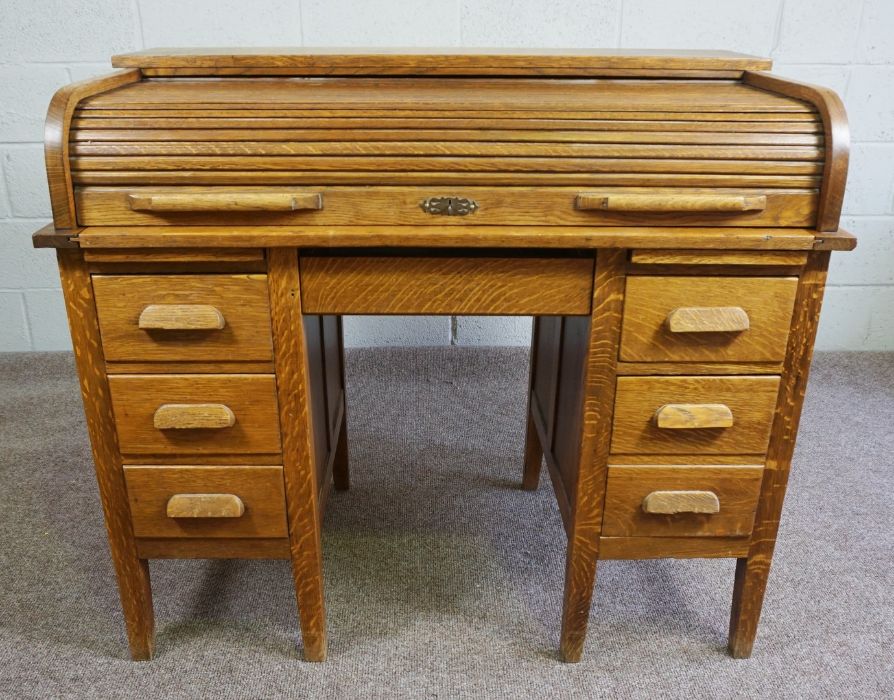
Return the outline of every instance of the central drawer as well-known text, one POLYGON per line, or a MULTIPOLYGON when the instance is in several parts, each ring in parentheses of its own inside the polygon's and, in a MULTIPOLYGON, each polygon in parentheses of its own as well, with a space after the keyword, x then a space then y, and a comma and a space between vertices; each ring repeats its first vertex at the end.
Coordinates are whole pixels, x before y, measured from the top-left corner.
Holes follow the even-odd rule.
POLYGON ((302 309, 307 314, 372 314, 585 315, 591 312, 594 260, 592 254, 581 257, 496 257, 478 256, 456 257, 354 256, 302 256, 300 261, 302 309))
POLYGON ((108 377, 120 449, 124 455, 159 454, 274 454, 280 452, 280 433, 275 378, 269 375, 114 375, 108 377))

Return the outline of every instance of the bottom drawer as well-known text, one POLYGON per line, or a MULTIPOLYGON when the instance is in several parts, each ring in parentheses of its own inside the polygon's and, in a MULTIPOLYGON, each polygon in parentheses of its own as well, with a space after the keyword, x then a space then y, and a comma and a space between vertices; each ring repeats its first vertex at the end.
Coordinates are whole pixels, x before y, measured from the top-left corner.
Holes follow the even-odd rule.
POLYGON ((602 535, 607 537, 622 536, 679 537, 684 536, 748 536, 751 532, 759 497, 763 466, 609 466, 602 535))
POLYGON ((286 512, 282 468, 277 466, 126 466, 124 470, 134 531, 137 537, 269 538, 287 536, 286 512))

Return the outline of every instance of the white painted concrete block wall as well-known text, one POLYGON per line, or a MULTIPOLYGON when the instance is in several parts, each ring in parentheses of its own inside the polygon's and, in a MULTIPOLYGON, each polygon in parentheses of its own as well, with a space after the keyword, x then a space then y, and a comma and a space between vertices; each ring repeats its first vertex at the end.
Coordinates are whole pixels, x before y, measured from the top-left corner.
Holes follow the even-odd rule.
MULTIPOLYGON (((0 351, 66 349, 70 346, 52 252, 31 250, 30 233, 50 220, 42 156, 43 120, 50 96, 63 84, 108 70, 109 55, 152 46, 192 45, 423 46, 483 46, 673 48, 725 48, 774 57, 778 73, 837 89, 848 107, 854 143, 844 225, 860 236, 858 251, 834 256, 819 342, 821 349, 894 350, 894 0, 505 0, 61 0, 0 0, 0 351)), ((406 344, 447 345, 526 344, 530 334, 530 319, 471 317, 430 317, 356 318, 347 324, 347 341, 353 345, 406 344)))

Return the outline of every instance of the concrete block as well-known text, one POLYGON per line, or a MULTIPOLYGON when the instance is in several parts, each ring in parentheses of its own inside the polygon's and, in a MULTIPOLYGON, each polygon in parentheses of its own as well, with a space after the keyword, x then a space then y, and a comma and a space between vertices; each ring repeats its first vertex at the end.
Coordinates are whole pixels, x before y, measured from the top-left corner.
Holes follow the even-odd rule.
POLYGON ((143 39, 146 46, 287 46, 300 44, 301 38, 299 0, 293 0, 199 0, 139 0, 143 39))
POLYGON ((108 74, 116 69, 112 68, 110 61, 105 62, 89 63, 78 63, 69 65, 68 69, 70 73, 72 82, 80 81, 99 76, 108 74))
POLYGON ((12 214, 19 217, 51 218, 51 211, 42 144, 22 144, 3 148, 2 157, 12 214))
POLYGON ((823 87, 832 89, 843 99, 845 98, 850 72, 849 66, 836 66, 778 63, 774 61, 773 73, 785 77, 823 87))
POLYGON ((367 0, 361 4, 348 0, 302 0, 302 31, 305 46, 405 46, 410 47, 455 46, 460 43, 458 0, 418 0, 412 3, 394 2, 390 0, 367 0))
MULTIPOLYGON (((846 63, 852 60, 856 50, 861 11, 862 0, 796 0, 784 2, 778 40, 772 54, 773 58, 781 62, 794 63, 846 63)), ((751 3, 741 3, 745 7, 749 7, 751 3)))
POLYGON ((829 287, 826 291, 816 345, 817 350, 858 351, 894 351, 894 287, 863 286, 859 287, 829 287))
POLYGON ((851 70, 851 77, 845 101, 848 112, 852 139, 856 141, 894 141, 894 66, 853 66, 851 70))
POLYGON ((92 0, 88 2, 68 0, 3 0, 2 20, 0 24, 0 62, 45 62, 98 61, 107 60, 111 55, 141 48, 136 17, 136 2, 116 0, 92 0))
POLYGON ((894 63, 894 41, 892 37, 894 33, 894 3, 889 0, 864 0, 862 18, 857 48, 856 61, 862 63, 894 63))
POLYGON ((33 249, 30 235, 50 221, 0 221, 0 239, 2 246, 0 257, 0 288, 7 289, 45 288, 60 286, 55 256, 51 250, 33 249))
POLYGON ((894 152, 894 144, 861 144, 852 144, 850 151, 849 174, 843 212, 847 216, 864 215, 872 216, 890 214, 894 205, 894 152))
POLYGON ((346 316, 344 322, 345 345, 351 347, 404 346, 443 346, 450 345, 450 317, 446 316, 423 317, 419 316, 346 316))
POLYGON ((753 0, 747 3, 736 0, 678 0, 671 2, 664 0, 624 0, 621 35, 621 47, 635 48, 725 49, 765 56, 770 54, 778 15, 779 0, 753 0))
POLYGON ((6 180, 3 165, 3 158, 0 156, 0 219, 1 219, 11 216, 11 205, 6 184, 6 180))
POLYGON ((22 294, 17 292, 0 291, 0 352, 31 351, 31 342, 27 325, 22 294))
POLYGON ((35 290, 24 292, 26 314, 31 331, 33 351, 70 351, 72 348, 65 307, 61 290, 35 290))
POLYGON ((68 72, 63 66, 27 64, 0 65, 0 142, 42 142, 46 112, 49 103, 56 90, 69 82, 68 72))
POLYGON ((518 47, 595 47, 616 46, 620 17, 620 0, 569 0, 559 3, 545 3, 540 0, 461 0, 461 27, 463 44, 467 46, 518 47))
POLYGON ((838 286, 849 285, 894 285, 894 216, 876 217, 842 218, 841 226, 858 237, 858 245, 854 251, 832 253, 829 275, 829 284, 838 286))
POLYGON ((461 316, 457 318, 456 335, 456 344, 466 346, 530 346, 532 326, 532 317, 461 316))

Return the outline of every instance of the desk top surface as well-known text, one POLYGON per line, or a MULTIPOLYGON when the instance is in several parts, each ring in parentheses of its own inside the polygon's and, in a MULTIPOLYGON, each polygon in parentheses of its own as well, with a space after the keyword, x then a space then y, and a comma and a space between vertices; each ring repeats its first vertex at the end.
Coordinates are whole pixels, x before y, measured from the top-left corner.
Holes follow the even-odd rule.
POLYGON ((213 47, 209 48, 154 48, 112 57, 113 66, 149 69, 206 68, 268 68, 291 69, 313 73, 337 74, 342 71, 348 73, 403 74, 421 70, 428 74, 500 75, 509 70, 516 74, 540 74, 549 69, 569 69, 586 72, 605 70, 689 70, 722 71, 767 70, 773 65, 769 59, 726 51, 617 49, 613 50, 569 49, 443 48, 412 48, 213 47))

